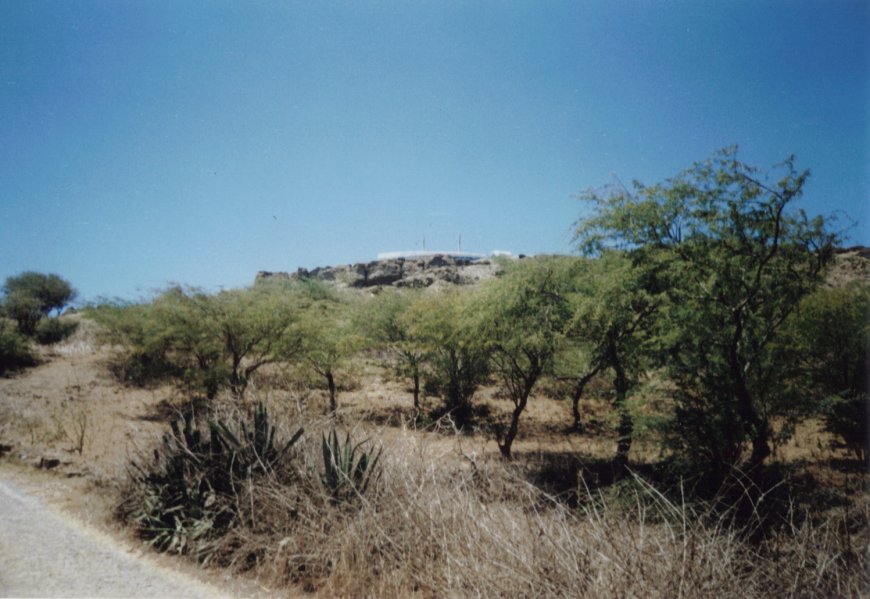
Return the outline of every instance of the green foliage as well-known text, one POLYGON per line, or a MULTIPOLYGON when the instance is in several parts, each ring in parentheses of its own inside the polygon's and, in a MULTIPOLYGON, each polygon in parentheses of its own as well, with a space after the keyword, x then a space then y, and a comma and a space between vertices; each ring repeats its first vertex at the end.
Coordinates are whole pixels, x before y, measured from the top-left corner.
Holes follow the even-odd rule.
POLYGON ((573 297, 573 317, 567 332, 571 342, 566 349, 570 352, 582 351, 586 361, 577 380, 574 399, 576 403, 586 383, 597 374, 612 373, 612 382, 614 407, 618 414, 618 441, 614 460, 618 475, 622 476, 633 440, 634 419, 629 406, 629 398, 652 367, 653 340, 655 320, 662 302, 660 295, 647 287, 642 270, 636 268, 622 252, 607 250, 597 260, 585 263, 579 276, 583 279, 573 297))
POLYGON ((360 320, 356 327, 368 337, 370 347, 385 352, 390 360, 397 376, 412 383, 415 410, 420 408, 421 379, 429 356, 424 347, 422 339, 414 335, 418 331, 409 320, 411 313, 411 306, 419 299, 419 294, 411 290, 402 291, 385 291, 374 297, 360 314, 360 320))
POLYGON ((367 490, 372 479, 377 476, 377 467, 382 451, 363 447, 365 440, 355 444, 347 433, 343 443, 334 428, 329 434, 323 434, 321 443, 323 462, 323 471, 321 479, 333 502, 338 503, 345 503, 363 495, 367 490))
POLYGON ((105 304, 86 308, 85 315, 100 325, 100 340, 113 345, 119 350, 111 367, 120 380, 142 386, 169 380, 181 380, 184 372, 173 359, 172 350, 172 337, 166 323, 157 318, 156 311, 151 304, 105 304))
POLYGON ((507 431, 499 427, 498 440, 502 456, 510 458, 512 443, 518 431, 519 419, 539 378, 551 370, 554 358, 572 316, 570 297, 573 290, 573 260, 549 257, 526 260, 506 266, 505 274, 489 284, 471 310, 476 319, 473 324, 475 336, 480 338, 489 361, 490 370, 499 378, 502 387, 514 405, 507 431))
POLYGON ((262 366, 298 353, 301 346, 301 334, 296 326, 304 299, 300 294, 276 285, 262 285, 250 290, 224 291, 213 295, 178 287, 166 291, 149 304, 98 307, 90 312, 105 328, 109 339, 124 346, 123 370, 134 380, 174 380, 186 390, 203 393, 209 398, 214 398, 220 389, 227 388, 236 396, 242 396, 252 375, 262 366))
POLYGON ((131 490, 126 501, 121 507, 122 514, 136 523, 140 534, 159 550, 191 555, 203 562, 208 561, 218 542, 233 527, 243 522, 242 504, 237 501, 239 490, 254 484, 258 477, 275 476, 290 480, 293 476, 291 449, 303 433, 301 428, 286 441, 277 441, 275 429, 264 406, 255 407, 250 427, 241 419, 234 426, 220 420, 209 422, 208 440, 195 425, 194 417, 190 415, 172 423, 172 432, 165 436, 152 464, 144 466, 133 463, 131 471, 131 490))
POLYGON ((808 392, 816 401, 825 420, 826 429, 841 439, 844 445, 865 461, 870 453, 870 439, 868 435, 868 403, 870 399, 868 388, 870 361, 870 284, 856 282, 848 286, 834 289, 821 289, 803 301, 799 312, 791 322, 794 333, 793 345, 797 350, 797 359, 808 392))
POLYGON ((39 343, 45 345, 53 344, 62 341, 72 335, 78 329, 78 323, 74 321, 70 321, 55 317, 42 318, 37 325, 34 334, 34 339, 39 343))
POLYGON ((6 314, 17 322, 19 331, 26 335, 33 335, 40 320, 47 316, 53 311, 59 311, 73 299, 75 292, 68 282, 54 274, 45 274, 29 271, 19 275, 7 278, 3 287, 4 298, 3 302, 6 314))
POLYGON ((801 193, 809 172, 796 172, 792 158, 783 164, 784 175, 775 182, 736 159, 736 149, 729 149, 664 183, 649 187, 636 183, 633 191, 616 187, 604 193, 590 192, 583 198, 593 204, 594 215, 578 225, 577 237, 582 249, 594 253, 608 247, 626 249, 647 291, 667 298, 659 314, 656 357, 674 386, 677 406, 670 437, 672 447, 695 463, 725 470, 742 458, 746 444, 751 446, 750 465, 759 464, 770 454, 774 420, 791 412, 793 391, 781 375, 784 367, 774 343, 799 301, 815 288, 830 257, 834 236, 827 232, 822 218, 810 220, 801 212, 791 213, 786 210, 801 193))
POLYGON ((0 375, 34 365, 36 361, 28 339, 16 331, 9 325, 5 319, 0 318, 0 375))
POLYGON ((300 311, 298 327, 299 343, 297 353, 308 369, 326 381, 329 393, 330 409, 333 413, 337 411, 337 395, 336 376, 347 367, 350 359, 364 344, 364 340, 355 327, 355 312, 359 307, 350 296, 331 295, 311 298, 305 308, 300 311))
POLYGON ((413 302, 406 315, 408 334, 418 342, 428 358, 425 375, 427 388, 444 399, 443 411, 435 416, 449 415, 460 428, 469 424, 472 415, 471 400, 478 387, 487 380, 489 375, 486 349, 480 337, 474 332, 470 292, 450 289, 440 293, 423 295, 413 302))

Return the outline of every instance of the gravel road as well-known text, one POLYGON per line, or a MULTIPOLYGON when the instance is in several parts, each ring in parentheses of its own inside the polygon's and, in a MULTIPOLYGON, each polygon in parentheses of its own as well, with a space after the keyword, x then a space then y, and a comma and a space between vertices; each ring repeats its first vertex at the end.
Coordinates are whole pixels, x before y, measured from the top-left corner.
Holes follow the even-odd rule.
POLYGON ((221 590, 155 563, 145 557, 136 555, 113 539, 57 512, 10 481, 0 479, 0 597, 169 597, 214 598, 227 597, 221 590))

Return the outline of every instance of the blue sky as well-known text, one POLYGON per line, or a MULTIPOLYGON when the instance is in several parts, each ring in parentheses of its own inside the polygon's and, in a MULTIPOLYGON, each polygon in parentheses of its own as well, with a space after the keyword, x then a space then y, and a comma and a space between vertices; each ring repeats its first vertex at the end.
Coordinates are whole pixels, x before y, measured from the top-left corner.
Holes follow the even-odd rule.
POLYGON ((0 4, 0 280, 28 269, 61 274, 78 288, 83 301, 106 297, 140 298, 173 282, 213 288, 250 285, 257 270, 282 270, 371 260, 380 251, 423 249, 465 250, 528 253, 571 252, 571 224, 581 215, 576 193, 614 180, 660 182, 727 145, 739 144, 741 159, 766 169, 795 153, 798 166, 813 171, 800 206, 812 214, 839 214, 838 228, 854 221, 849 242, 870 245, 870 3, 863 1, 712 1, 436 2, 38 1, 3 0, 0 4))

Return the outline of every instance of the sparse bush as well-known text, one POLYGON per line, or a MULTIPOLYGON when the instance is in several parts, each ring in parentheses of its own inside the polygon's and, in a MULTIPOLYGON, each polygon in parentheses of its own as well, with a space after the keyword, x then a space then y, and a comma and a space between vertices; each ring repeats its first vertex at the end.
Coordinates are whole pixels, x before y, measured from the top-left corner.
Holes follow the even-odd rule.
POLYGON ((330 412, 334 414, 338 408, 338 376, 347 370, 352 356, 363 347, 363 338, 356 330, 354 317, 358 306, 347 297, 335 293, 331 295, 321 295, 323 290, 313 286, 304 293, 318 293, 314 296, 305 296, 307 305, 299 311, 300 321, 294 330, 298 343, 289 343, 290 351, 279 351, 281 358, 287 362, 299 361, 311 372, 325 382, 329 397, 330 412))
POLYGON ((398 379, 410 381, 412 387, 414 410, 418 411, 421 406, 421 381, 428 357, 422 339, 414 337, 414 328, 408 320, 411 307, 415 301, 419 301, 416 292, 412 290, 382 292, 371 300, 366 310, 359 315, 360 321, 357 326, 369 340, 369 344, 375 349, 385 352, 389 359, 393 370, 398 379))
POLYGON ((476 335, 471 325, 470 294, 456 291, 446 291, 438 295, 423 296, 413 303, 406 314, 410 335, 417 340, 427 357, 424 379, 425 392, 441 396, 444 402, 442 408, 433 412, 432 417, 449 416, 461 429, 470 423, 473 416, 471 401, 477 388, 489 378, 487 353, 480 337, 476 335))
POLYGON ((171 348, 168 336, 161 332, 160 325, 149 304, 106 303, 98 306, 87 307, 85 314, 100 326, 98 337, 101 342, 113 345, 116 351, 110 362, 110 369, 118 380, 133 385, 145 386, 167 380, 180 378, 182 374, 177 365, 172 362, 169 353, 171 348))
POLYGON ((42 318, 36 326, 34 333, 34 338, 39 344, 47 345, 61 342, 73 334, 78 329, 78 323, 74 321, 61 320, 60 318, 42 318))
POLYGON ((117 361, 117 373, 131 381, 145 383, 171 380, 187 392, 201 394, 212 400, 221 389, 229 389, 237 398, 243 395, 253 374, 264 365, 297 357, 302 344, 297 325, 299 310, 310 300, 294 290, 273 285, 261 285, 249 290, 225 291, 214 295, 178 287, 166 291, 149 304, 99 306, 89 312, 105 328, 105 340, 123 346, 117 361))
POLYGON ((34 365, 36 361, 28 339, 14 330, 0 317, 0 374, 16 370, 34 365))

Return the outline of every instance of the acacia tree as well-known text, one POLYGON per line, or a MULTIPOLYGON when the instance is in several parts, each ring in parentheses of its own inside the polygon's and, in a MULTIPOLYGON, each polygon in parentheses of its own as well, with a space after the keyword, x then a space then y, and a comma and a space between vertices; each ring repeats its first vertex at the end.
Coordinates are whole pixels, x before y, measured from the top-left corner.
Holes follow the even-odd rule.
POLYGON ((234 395, 242 397, 253 374, 263 366, 288 357, 301 348, 301 335, 299 329, 300 306, 292 290, 273 285, 260 285, 250 290, 225 291, 201 301, 199 307, 202 311, 208 333, 222 341, 222 352, 229 367, 228 384, 234 395))
MULTIPOLYGON (((343 298, 334 293, 328 293, 322 296, 311 297, 311 301, 302 314, 298 330, 300 343, 298 353, 302 362, 312 371, 326 381, 329 395, 330 412, 334 414, 338 409, 336 379, 337 375, 362 345, 362 338, 358 335, 354 325, 353 311, 354 307, 347 298, 343 298)), ((318 287, 317 292, 324 291, 318 287)))
POLYGON ((738 160, 733 147, 663 183, 649 187, 636 182, 632 192, 621 186, 585 194, 582 198, 592 204, 593 216, 578 223, 577 236, 582 249, 593 253, 607 247, 625 249, 652 292, 664 292, 669 300, 661 315, 662 330, 658 355, 676 389, 677 408, 670 435, 677 449, 720 469, 737 463, 747 442, 750 446, 749 466, 759 465, 770 455, 775 407, 788 409, 777 397, 787 386, 781 378, 772 347, 785 322, 803 297, 815 288, 832 253, 834 236, 827 231, 822 218, 809 219, 802 211, 789 212, 790 205, 801 195, 809 173, 796 171, 792 157, 781 166, 783 173, 776 181, 738 160))
POLYGON ((405 316, 411 338, 418 340, 427 357, 425 376, 427 383, 444 399, 443 414, 450 415, 459 427, 463 427, 469 423, 472 415, 471 399, 478 388, 488 377, 486 352, 479 336, 475 335, 470 324, 470 292, 452 289, 435 294, 426 294, 413 303, 405 316))
POLYGON ((373 299, 369 309, 362 314, 364 321, 359 323, 358 328, 364 331, 376 348, 386 351, 393 361, 396 374, 404 379, 411 380, 414 410, 420 410, 421 379, 428 356, 423 346, 422 340, 414 336, 415 329, 409 321, 410 308, 417 299, 417 292, 410 290, 382 292, 373 299))
POLYGON ((588 263, 582 275, 583 281, 574 297, 573 318, 567 330, 568 336, 581 341, 586 352, 586 366, 576 383, 573 409, 576 424, 579 414, 576 405, 588 381, 599 374, 612 373, 613 405, 618 414, 617 445, 614 461, 614 470, 617 476, 624 473, 633 439, 634 423, 627 400, 650 366, 648 356, 655 315, 660 303, 660 298, 650 293, 645 287, 637 269, 621 253, 606 251, 598 260, 588 263))
POLYGON ((8 277, 3 287, 3 307, 6 314, 17 322, 19 331, 26 335, 33 335, 39 322, 50 315, 52 311, 60 311, 74 298, 76 293, 69 283, 55 274, 45 274, 29 271, 16 276, 8 277))
POLYGON ((129 369, 141 375, 140 379, 174 379, 187 389, 203 391, 208 399, 213 399, 221 388, 229 388, 236 397, 242 398, 253 373, 266 364, 283 359, 289 354, 288 347, 299 344, 297 326, 300 311, 297 293, 274 286, 259 286, 250 290, 224 291, 214 295, 175 286, 159 296, 151 304, 99 308, 92 313, 107 329, 112 340, 127 347, 129 369))
POLYGON ((489 357, 490 369, 501 381, 501 385, 514 406, 507 429, 498 427, 497 440, 502 456, 509 459, 513 442, 518 432, 519 420, 540 377, 550 371, 567 323, 571 317, 569 295, 572 282, 570 275, 570 260, 556 258, 538 258, 508 265, 504 274, 489 285, 472 312, 478 315, 475 333, 481 338, 489 357))

